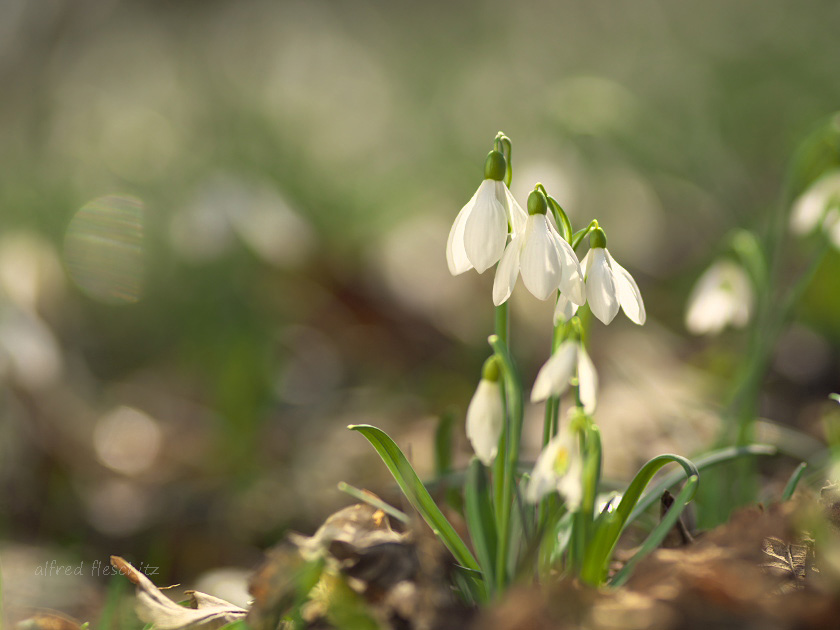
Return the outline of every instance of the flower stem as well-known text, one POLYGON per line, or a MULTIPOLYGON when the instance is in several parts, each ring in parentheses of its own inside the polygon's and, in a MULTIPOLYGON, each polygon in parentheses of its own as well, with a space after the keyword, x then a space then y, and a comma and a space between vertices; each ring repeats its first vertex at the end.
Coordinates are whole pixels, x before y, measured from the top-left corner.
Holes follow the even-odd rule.
POLYGON ((489 341, 496 355, 502 362, 509 419, 505 451, 497 459, 504 459, 501 491, 496 496, 501 495, 496 507, 498 540, 497 553, 497 569, 496 574, 497 590, 501 592, 508 582, 507 558, 510 541, 510 518, 514 498, 515 472, 517 468, 523 420, 524 409, 521 383, 510 355, 507 345, 496 335, 492 335, 489 341))

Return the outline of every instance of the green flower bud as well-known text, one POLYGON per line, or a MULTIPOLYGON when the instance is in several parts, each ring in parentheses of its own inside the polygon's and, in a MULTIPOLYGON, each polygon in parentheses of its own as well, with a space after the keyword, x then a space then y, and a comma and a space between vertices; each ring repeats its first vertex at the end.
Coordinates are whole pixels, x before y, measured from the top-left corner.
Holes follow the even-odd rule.
POLYGON ((606 236, 604 232, 601 228, 596 228, 590 232, 590 248, 606 248, 607 241, 606 236))
POLYGON ((547 210, 547 203, 545 195, 540 191, 535 189, 529 195, 527 204, 529 215, 546 214, 547 210))
POLYGON ((482 368, 482 379, 492 382, 498 382, 501 374, 498 358, 495 355, 488 358, 485 362, 482 368))
POLYGON ((485 179, 500 181, 504 180, 507 168, 505 157, 501 152, 494 150, 489 152, 485 162, 484 173, 485 179))

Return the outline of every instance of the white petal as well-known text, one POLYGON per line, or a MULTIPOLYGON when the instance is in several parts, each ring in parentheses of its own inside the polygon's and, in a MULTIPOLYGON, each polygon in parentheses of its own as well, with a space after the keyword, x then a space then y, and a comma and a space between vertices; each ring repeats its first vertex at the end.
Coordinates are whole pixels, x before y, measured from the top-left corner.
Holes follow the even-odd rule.
POLYGON ((639 288, 629 272, 614 260, 607 250, 605 250, 606 256, 612 270, 619 302, 627 317, 633 322, 639 325, 643 325, 646 320, 646 313, 642 297, 639 288))
POLYGON ((520 258, 521 273, 524 284, 533 295, 539 299, 546 300, 558 289, 562 275, 561 261, 557 246, 550 234, 547 221, 545 215, 539 214, 529 216, 525 232, 525 240, 520 258))
POLYGON ((522 244, 524 240, 524 234, 519 234, 508 245, 497 268, 494 280, 493 293, 493 300, 495 305, 498 306, 505 302, 511 295, 519 274, 520 266, 520 255, 522 244))
POLYGON ((720 260, 709 267, 698 280, 689 297, 686 318, 686 328, 693 334, 718 334, 727 325, 744 326, 747 322, 751 314, 754 297, 751 282, 743 268, 730 260, 720 260))
POLYGON ((555 306, 554 315, 554 324, 556 325, 567 322, 576 313, 578 306, 561 293, 559 296, 555 306))
POLYGON ((791 211, 790 225, 792 231, 796 234, 805 234, 816 228, 820 223, 827 209, 830 199, 840 192, 840 170, 835 169, 822 176, 815 182, 795 201, 791 211))
POLYGON ((830 211, 824 223, 823 228, 832 244, 835 248, 840 249, 840 211, 836 210, 830 211))
POLYGON ((531 396, 531 402, 539 402, 553 395, 561 395, 565 392, 574 373, 577 348, 577 343, 572 341, 564 341, 541 368, 535 380, 531 396))
POLYGON ((468 259, 464 245, 464 233, 466 221, 473 209, 478 194, 478 190, 457 215, 449 234, 446 249, 446 256, 449 270, 452 275, 458 275, 474 267, 468 259))
POLYGON ((507 217, 505 209, 501 202, 497 199, 495 191, 495 182, 491 180, 484 180, 478 189, 474 207, 465 221, 464 236, 464 245, 468 259, 478 272, 482 273, 501 259, 507 241, 508 227, 507 217))
POLYGON ((578 305, 583 305, 585 301, 585 290, 584 275, 580 264, 571 245, 556 232, 552 227, 550 230, 558 249, 562 264, 562 273, 560 287, 561 292, 567 295, 568 299, 578 305))
POLYGON ((539 456, 533 470, 530 482, 526 490, 526 498, 529 502, 536 503, 544 495, 553 491, 558 491, 564 496, 568 508, 573 511, 579 507, 582 496, 582 464, 577 443, 577 436, 568 429, 564 429, 548 443, 539 456), (564 450, 567 464, 565 470, 557 470, 558 457, 564 450))
POLYGON ((584 278, 586 278, 588 274, 588 267, 590 263, 592 250, 591 247, 587 252, 587 253, 581 261, 580 261, 582 273, 584 278))
POLYGON ((580 345, 577 355, 577 369, 579 396, 585 412, 590 415, 594 412, 596 405, 596 395, 598 384, 598 377, 592 362, 584 347, 580 345))
POLYGON ((583 462, 581 457, 573 457, 568 472, 560 478, 557 486, 557 490, 565 500, 566 507, 570 512, 574 512, 578 510, 582 502, 583 486, 582 478, 583 470, 583 462))
POLYGON ((498 452, 499 441, 504 424, 504 408, 499 383, 482 379, 479 384, 467 410, 466 421, 466 432, 475 453, 482 462, 488 466, 492 463, 498 452))
POLYGON ((554 469, 554 462, 557 456, 557 452, 562 448, 563 444, 559 434, 550 441, 539 455, 532 473, 526 492, 526 500, 532 503, 536 503, 546 494, 557 489, 557 483, 559 478, 554 469))
POLYGON ((503 182, 499 182, 503 188, 506 201, 506 206, 509 213, 510 224, 514 236, 524 231, 528 215, 517 202, 507 187, 503 182))
POLYGON ((613 320, 619 309, 619 304, 612 272, 608 265, 605 250, 601 248, 591 248, 587 255, 586 290, 587 301, 593 314, 606 325, 613 320))

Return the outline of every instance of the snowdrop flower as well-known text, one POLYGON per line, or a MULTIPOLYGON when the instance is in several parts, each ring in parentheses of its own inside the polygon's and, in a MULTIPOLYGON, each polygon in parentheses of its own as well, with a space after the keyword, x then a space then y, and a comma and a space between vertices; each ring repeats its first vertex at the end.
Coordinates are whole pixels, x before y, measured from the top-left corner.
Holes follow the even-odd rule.
POLYGON ((568 510, 573 512, 579 508, 582 498, 582 481, 583 463, 579 448, 577 433, 568 428, 571 424, 567 423, 565 428, 547 444, 537 460, 529 483, 526 490, 526 499, 532 503, 536 503, 545 495, 556 490, 564 499, 568 510))
POLYGON ((824 230, 835 247, 840 248, 840 169, 834 169, 822 176, 807 189, 794 203, 791 214, 791 229, 795 234, 802 235, 807 234, 820 227, 824 230))
POLYGON ((565 393, 574 377, 577 376, 579 391, 579 396, 585 412, 589 414, 593 413, 596 405, 597 375, 593 364, 585 349, 579 340, 570 339, 563 342, 542 367, 537 376, 531 394, 531 402, 540 402, 551 396, 559 396, 565 393))
POLYGON ((585 302, 583 276, 580 265, 571 246, 559 234, 554 226, 546 217, 547 205, 546 199, 542 192, 534 189, 528 199, 529 214, 523 231, 516 234, 505 250, 496 273, 493 290, 493 301, 498 307, 510 297, 520 272, 527 289, 538 299, 547 300, 558 288, 571 301, 579 305, 585 302))
POLYGON ((506 244, 510 225, 514 234, 522 230, 526 220, 526 214, 515 200, 503 181, 507 167, 505 157, 499 151, 490 151, 485 163, 485 178, 474 195, 458 214, 449 234, 446 250, 447 263, 451 274, 458 275, 473 268, 482 273, 501 259, 506 244))
POLYGON ((554 324, 557 325, 567 322, 574 316, 580 306, 569 300, 564 294, 560 293, 555 305, 554 316, 554 324))
POLYGON ((496 357, 490 357, 485 363, 482 370, 482 377, 467 410, 466 419, 466 430, 467 436, 476 454, 483 464, 489 466, 497 455, 499 442, 504 423, 505 415, 500 382, 500 371, 496 357))
POLYGON ((645 307, 637 284, 627 270, 618 264, 612 257, 606 248, 606 236, 601 228, 595 228, 590 234, 590 248, 581 264, 586 281, 586 299, 593 314, 605 324, 609 324, 615 317, 620 306, 631 321, 640 325, 644 324, 646 317, 645 307))
POLYGON ((698 335, 705 334, 715 335, 728 325, 743 327, 748 321, 752 312, 754 297, 750 279, 743 267, 730 260, 720 260, 707 269, 698 280, 689 297, 685 323, 690 333, 698 335))

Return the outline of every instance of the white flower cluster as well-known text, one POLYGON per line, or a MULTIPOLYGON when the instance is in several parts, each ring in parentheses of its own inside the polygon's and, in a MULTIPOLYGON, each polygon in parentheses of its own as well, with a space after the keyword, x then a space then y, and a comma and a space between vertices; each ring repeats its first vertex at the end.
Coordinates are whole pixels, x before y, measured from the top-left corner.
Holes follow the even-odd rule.
MULTIPOLYGON (((492 293, 494 305, 500 306, 509 299, 520 276, 525 287, 539 300, 556 299, 554 318, 555 325, 570 321, 580 306, 587 304, 595 317, 609 325, 621 308, 632 322, 642 325, 646 318, 645 308, 638 286, 628 271, 616 262, 606 248, 606 235, 594 220, 587 229, 590 248, 583 260, 579 261, 572 244, 563 237, 551 217, 564 224, 565 237, 571 238, 569 222, 540 184, 528 197, 527 212, 517 203, 504 181, 507 170, 506 158, 500 151, 491 151, 485 163, 485 178, 474 195, 457 215, 447 240, 446 255, 449 271, 455 276, 472 269, 481 273, 498 263, 492 293)), ((531 393, 532 403, 563 395, 572 386, 576 387, 578 410, 574 412, 590 415, 595 411, 598 378, 594 366, 581 341, 579 324, 573 322, 567 335, 540 370, 531 393)), ((548 442, 538 460, 525 496, 534 503, 551 490, 559 492, 572 511, 580 504, 582 461, 576 432, 567 427, 548 442)), ((467 410, 466 432, 476 454, 485 465, 490 465, 498 454, 500 438, 506 422, 506 412, 502 390, 502 370, 495 356, 485 363, 479 384, 467 410)))
POLYGON ((590 248, 581 264, 570 244, 561 236, 547 215, 545 197, 538 189, 530 194, 527 214, 516 201, 503 181, 489 178, 484 180, 468 203, 459 212, 449 234, 446 255, 450 273, 457 275, 474 268, 480 273, 498 263, 493 289, 493 301, 498 307, 509 298, 520 275, 526 288, 541 301, 556 296, 555 321, 567 321, 582 304, 588 303, 593 314, 605 324, 610 324, 621 307, 630 320, 640 325, 645 322, 646 314, 639 288, 629 272, 616 262, 606 248, 606 238, 601 228, 595 228, 590 235, 590 248))

